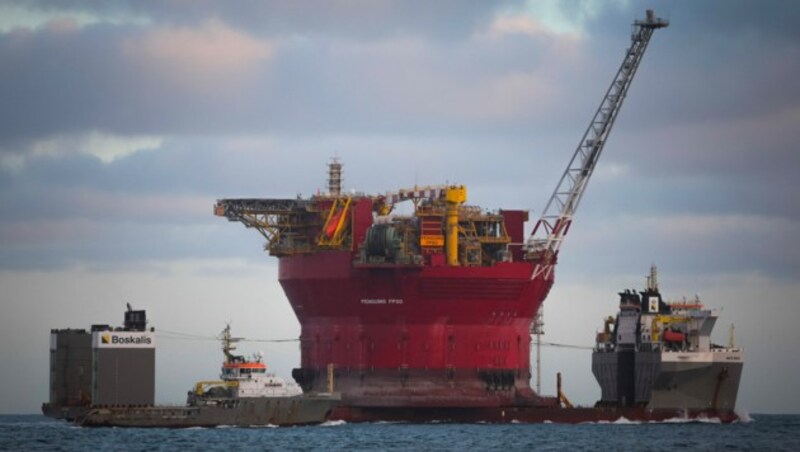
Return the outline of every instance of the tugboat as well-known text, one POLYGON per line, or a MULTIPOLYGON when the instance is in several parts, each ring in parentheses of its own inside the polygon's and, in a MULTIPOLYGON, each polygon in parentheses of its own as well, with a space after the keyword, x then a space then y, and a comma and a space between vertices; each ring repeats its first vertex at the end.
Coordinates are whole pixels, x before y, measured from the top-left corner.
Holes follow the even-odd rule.
POLYGON ((117 427, 168 427, 172 428, 234 426, 244 427, 255 426, 287 426, 319 424, 327 420, 333 410, 340 403, 340 395, 333 392, 333 379, 329 383, 328 392, 304 394, 296 383, 289 383, 272 373, 268 373, 261 353, 250 359, 234 354, 234 343, 242 339, 232 337, 229 324, 221 333, 222 350, 225 356, 219 380, 197 382, 189 392, 186 406, 109 406, 93 407, 74 421, 79 425, 90 427, 112 426, 117 427))
POLYGON ((191 406, 212 405, 232 399, 270 397, 293 397, 302 395, 302 389, 295 382, 287 382, 273 373, 268 373, 264 362, 262 353, 255 354, 248 360, 244 356, 236 355, 232 353, 236 348, 232 345, 242 339, 232 337, 229 324, 220 335, 223 353, 225 357, 221 370, 220 380, 196 382, 194 389, 188 393, 187 404, 191 406))

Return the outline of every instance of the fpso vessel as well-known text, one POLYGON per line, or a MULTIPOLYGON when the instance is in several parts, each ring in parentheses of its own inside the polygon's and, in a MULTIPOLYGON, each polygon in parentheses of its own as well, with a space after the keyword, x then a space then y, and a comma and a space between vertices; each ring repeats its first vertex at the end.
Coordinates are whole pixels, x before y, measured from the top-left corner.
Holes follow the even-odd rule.
POLYGON ((219 199, 214 213, 258 230, 267 240, 265 248, 279 260, 279 281, 301 325, 301 362, 292 375, 305 391, 323 391, 332 376, 343 403, 333 416, 349 420, 378 420, 382 419, 537 420, 545 408, 559 406, 558 398, 537 396, 530 386, 530 334, 532 322, 553 283, 553 270, 560 246, 654 30, 668 25, 648 11, 645 19, 635 21, 631 43, 619 69, 530 238, 525 242, 524 226, 529 214, 519 210, 486 211, 466 204, 467 190, 463 185, 416 187, 378 195, 346 194, 341 189, 342 164, 334 159, 329 165, 329 192, 304 199, 219 199), (411 215, 392 215, 395 205, 406 200, 414 204, 411 215))

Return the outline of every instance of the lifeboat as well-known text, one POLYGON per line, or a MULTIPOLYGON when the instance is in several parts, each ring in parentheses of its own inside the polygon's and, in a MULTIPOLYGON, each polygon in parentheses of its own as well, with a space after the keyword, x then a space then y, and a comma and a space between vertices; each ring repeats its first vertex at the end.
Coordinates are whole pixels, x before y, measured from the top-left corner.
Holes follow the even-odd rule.
POLYGON ((680 343, 685 342, 686 336, 684 333, 671 330, 667 329, 669 330, 665 330, 662 337, 664 342, 680 343))

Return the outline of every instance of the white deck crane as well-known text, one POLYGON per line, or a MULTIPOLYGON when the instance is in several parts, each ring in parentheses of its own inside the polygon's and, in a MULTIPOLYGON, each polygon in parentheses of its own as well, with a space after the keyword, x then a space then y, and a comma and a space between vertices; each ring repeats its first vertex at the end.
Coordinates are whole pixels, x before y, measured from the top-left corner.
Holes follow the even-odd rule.
POLYGON ((526 245, 526 258, 536 263, 531 278, 543 276, 548 279, 556 262, 560 247, 568 231, 574 215, 622 105, 633 78, 644 54, 654 30, 668 26, 669 21, 654 16, 653 10, 647 10, 645 19, 634 21, 632 27, 631 44, 615 77, 580 142, 569 164, 547 204, 526 245))

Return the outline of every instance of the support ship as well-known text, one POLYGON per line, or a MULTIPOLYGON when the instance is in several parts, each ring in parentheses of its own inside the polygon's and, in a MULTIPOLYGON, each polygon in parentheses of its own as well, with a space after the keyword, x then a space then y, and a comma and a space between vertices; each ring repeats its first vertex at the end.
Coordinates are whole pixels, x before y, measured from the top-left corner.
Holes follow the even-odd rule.
POLYGON ((523 234, 528 212, 516 210, 487 211, 466 204, 467 188, 459 185, 415 187, 377 195, 342 192, 342 164, 335 160, 329 165, 329 192, 308 198, 284 199, 227 199, 216 201, 215 214, 258 230, 267 241, 265 249, 279 260, 279 281, 301 325, 301 364, 292 374, 305 392, 323 390, 329 365, 335 369, 336 390, 342 393, 342 403, 332 416, 349 421, 395 420, 532 421, 578 421, 587 415, 560 409, 559 398, 537 395, 530 386, 530 333, 533 320, 551 288, 560 247, 654 31, 669 24, 648 11, 644 19, 634 21, 631 43, 615 76, 527 242, 523 234), (406 201, 414 203, 412 215, 392 215, 395 204, 406 201))
POLYGON ((711 343, 711 334, 718 317, 718 311, 706 309, 697 297, 691 301, 665 302, 659 292, 656 267, 652 266, 646 290, 639 292, 628 290, 620 293, 619 314, 606 318, 604 329, 597 335, 592 360, 592 370, 601 387, 602 397, 597 404, 598 408, 662 410, 680 409, 732 420, 736 417, 734 412, 744 359, 742 350, 734 346, 733 329, 727 347, 711 343))

